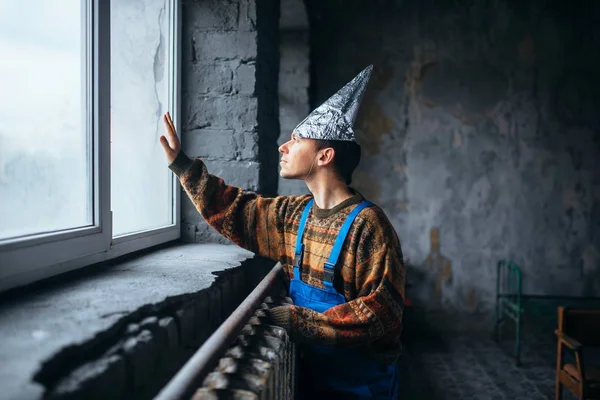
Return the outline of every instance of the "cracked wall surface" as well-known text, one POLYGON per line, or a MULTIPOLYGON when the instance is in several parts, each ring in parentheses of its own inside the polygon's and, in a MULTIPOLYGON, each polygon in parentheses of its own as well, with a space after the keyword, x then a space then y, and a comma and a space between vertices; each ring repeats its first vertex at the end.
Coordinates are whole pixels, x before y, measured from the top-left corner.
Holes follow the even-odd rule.
MULTIPOLYGON (((270 195, 277 193, 277 173, 278 163, 275 143, 279 133, 277 86, 279 65, 278 32, 279 2, 257 2, 253 0, 220 1, 216 0, 198 1, 185 0, 182 4, 183 21, 182 38, 182 96, 181 135, 183 148, 190 157, 201 157, 205 162, 209 172, 223 178, 225 182, 248 190, 270 195)), ((182 238, 188 242, 206 242, 229 243, 208 226, 184 193, 182 197, 182 238)))
POLYGON ((356 188, 384 208, 399 233, 409 265, 410 293, 429 307, 474 312, 492 310, 496 283, 496 261, 504 258, 516 261, 523 269, 525 291, 533 294, 600 295, 600 142, 598 109, 600 105, 598 38, 592 22, 600 15, 598 4, 586 8, 568 7, 554 2, 460 1, 439 3, 420 2, 308 1, 314 72, 312 106, 320 104, 369 63, 375 66, 357 121, 357 137, 363 148, 363 159, 354 177, 356 188), (431 230, 439 229, 439 251, 432 252, 431 230))

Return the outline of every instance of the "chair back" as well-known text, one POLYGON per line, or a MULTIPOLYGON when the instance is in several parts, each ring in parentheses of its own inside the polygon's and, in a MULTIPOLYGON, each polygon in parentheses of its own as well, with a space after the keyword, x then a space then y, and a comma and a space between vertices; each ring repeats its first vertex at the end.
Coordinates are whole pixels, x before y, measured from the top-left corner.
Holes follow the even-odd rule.
POLYGON ((514 262, 504 260, 500 260, 497 264, 497 295, 507 295, 520 297, 522 294, 522 273, 520 267, 514 262))
POLYGON ((600 346, 600 309, 594 309, 558 307, 558 330, 565 333, 581 343, 582 345, 595 346, 600 346))

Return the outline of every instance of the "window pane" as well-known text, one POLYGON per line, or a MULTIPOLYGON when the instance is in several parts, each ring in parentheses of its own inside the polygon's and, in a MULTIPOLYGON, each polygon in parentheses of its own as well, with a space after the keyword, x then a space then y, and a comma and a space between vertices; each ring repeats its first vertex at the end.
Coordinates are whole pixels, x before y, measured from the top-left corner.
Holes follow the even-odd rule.
POLYGON ((112 0, 111 5, 111 205, 113 213, 113 236, 117 236, 172 225, 172 175, 167 168, 163 151, 158 139, 163 130, 162 116, 170 105, 171 62, 169 54, 171 39, 171 18, 167 0, 112 0))
POLYGON ((86 36, 82 16, 85 11, 80 0, 34 0, 26 3, 10 0, 0 0, 0 119, 0 239, 86 226, 93 223, 92 171, 90 147, 90 133, 86 128, 86 36))

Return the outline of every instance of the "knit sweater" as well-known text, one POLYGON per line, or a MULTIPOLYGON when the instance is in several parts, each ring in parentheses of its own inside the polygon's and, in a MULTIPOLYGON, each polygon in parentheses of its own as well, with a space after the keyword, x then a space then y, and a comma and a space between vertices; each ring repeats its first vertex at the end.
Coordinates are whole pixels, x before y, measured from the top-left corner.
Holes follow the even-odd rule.
MULTIPOLYGON (((337 346, 361 347, 381 361, 394 362, 401 352, 400 336, 402 328, 405 271, 400 243, 393 227, 379 206, 371 206, 361 211, 354 221, 342 248, 334 275, 334 288, 345 297, 346 303, 335 306, 321 313, 299 306, 288 306, 288 327, 291 338, 303 343, 337 346)), ((208 173, 206 166, 200 159, 190 159, 182 150, 169 167, 178 177, 186 193, 208 224, 235 244, 257 254, 280 262, 288 279, 292 279, 296 239, 302 212, 313 195, 266 197, 225 184, 224 180, 208 173)), ((301 280, 322 289, 324 263, 328 258, 338 233, 347 216, 364 197, 355 191, 354 195, 331 209, 319 209, 315 202, 307 220, 303 238, 304 252, 301 268, 301 280)))

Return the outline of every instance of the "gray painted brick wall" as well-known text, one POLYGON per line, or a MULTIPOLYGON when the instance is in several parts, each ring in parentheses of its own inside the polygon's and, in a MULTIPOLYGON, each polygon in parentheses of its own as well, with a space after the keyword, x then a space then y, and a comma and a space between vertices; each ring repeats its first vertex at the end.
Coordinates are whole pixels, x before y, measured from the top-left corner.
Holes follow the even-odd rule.
MULTIPOLYGON (((278 2, 267 2, 257 7, 254 0, 224 1, 183 1, 182 54, 182 108, 181 133, 183 150, 191 157, 201 157, 206 163, 209 172, 223 178, 226 183, 249 190, 267 194, 276 192, 276 172, 273 168, 273 157, 266 152, 260 153, 259 143, 266 149, 279 134, 277 103, 277 79, 279 66, 277 25, 279 8, 278 2)), ((229 242, 207 225, 184 192, 182 198, 182 239, 188 242, 229 242)))

